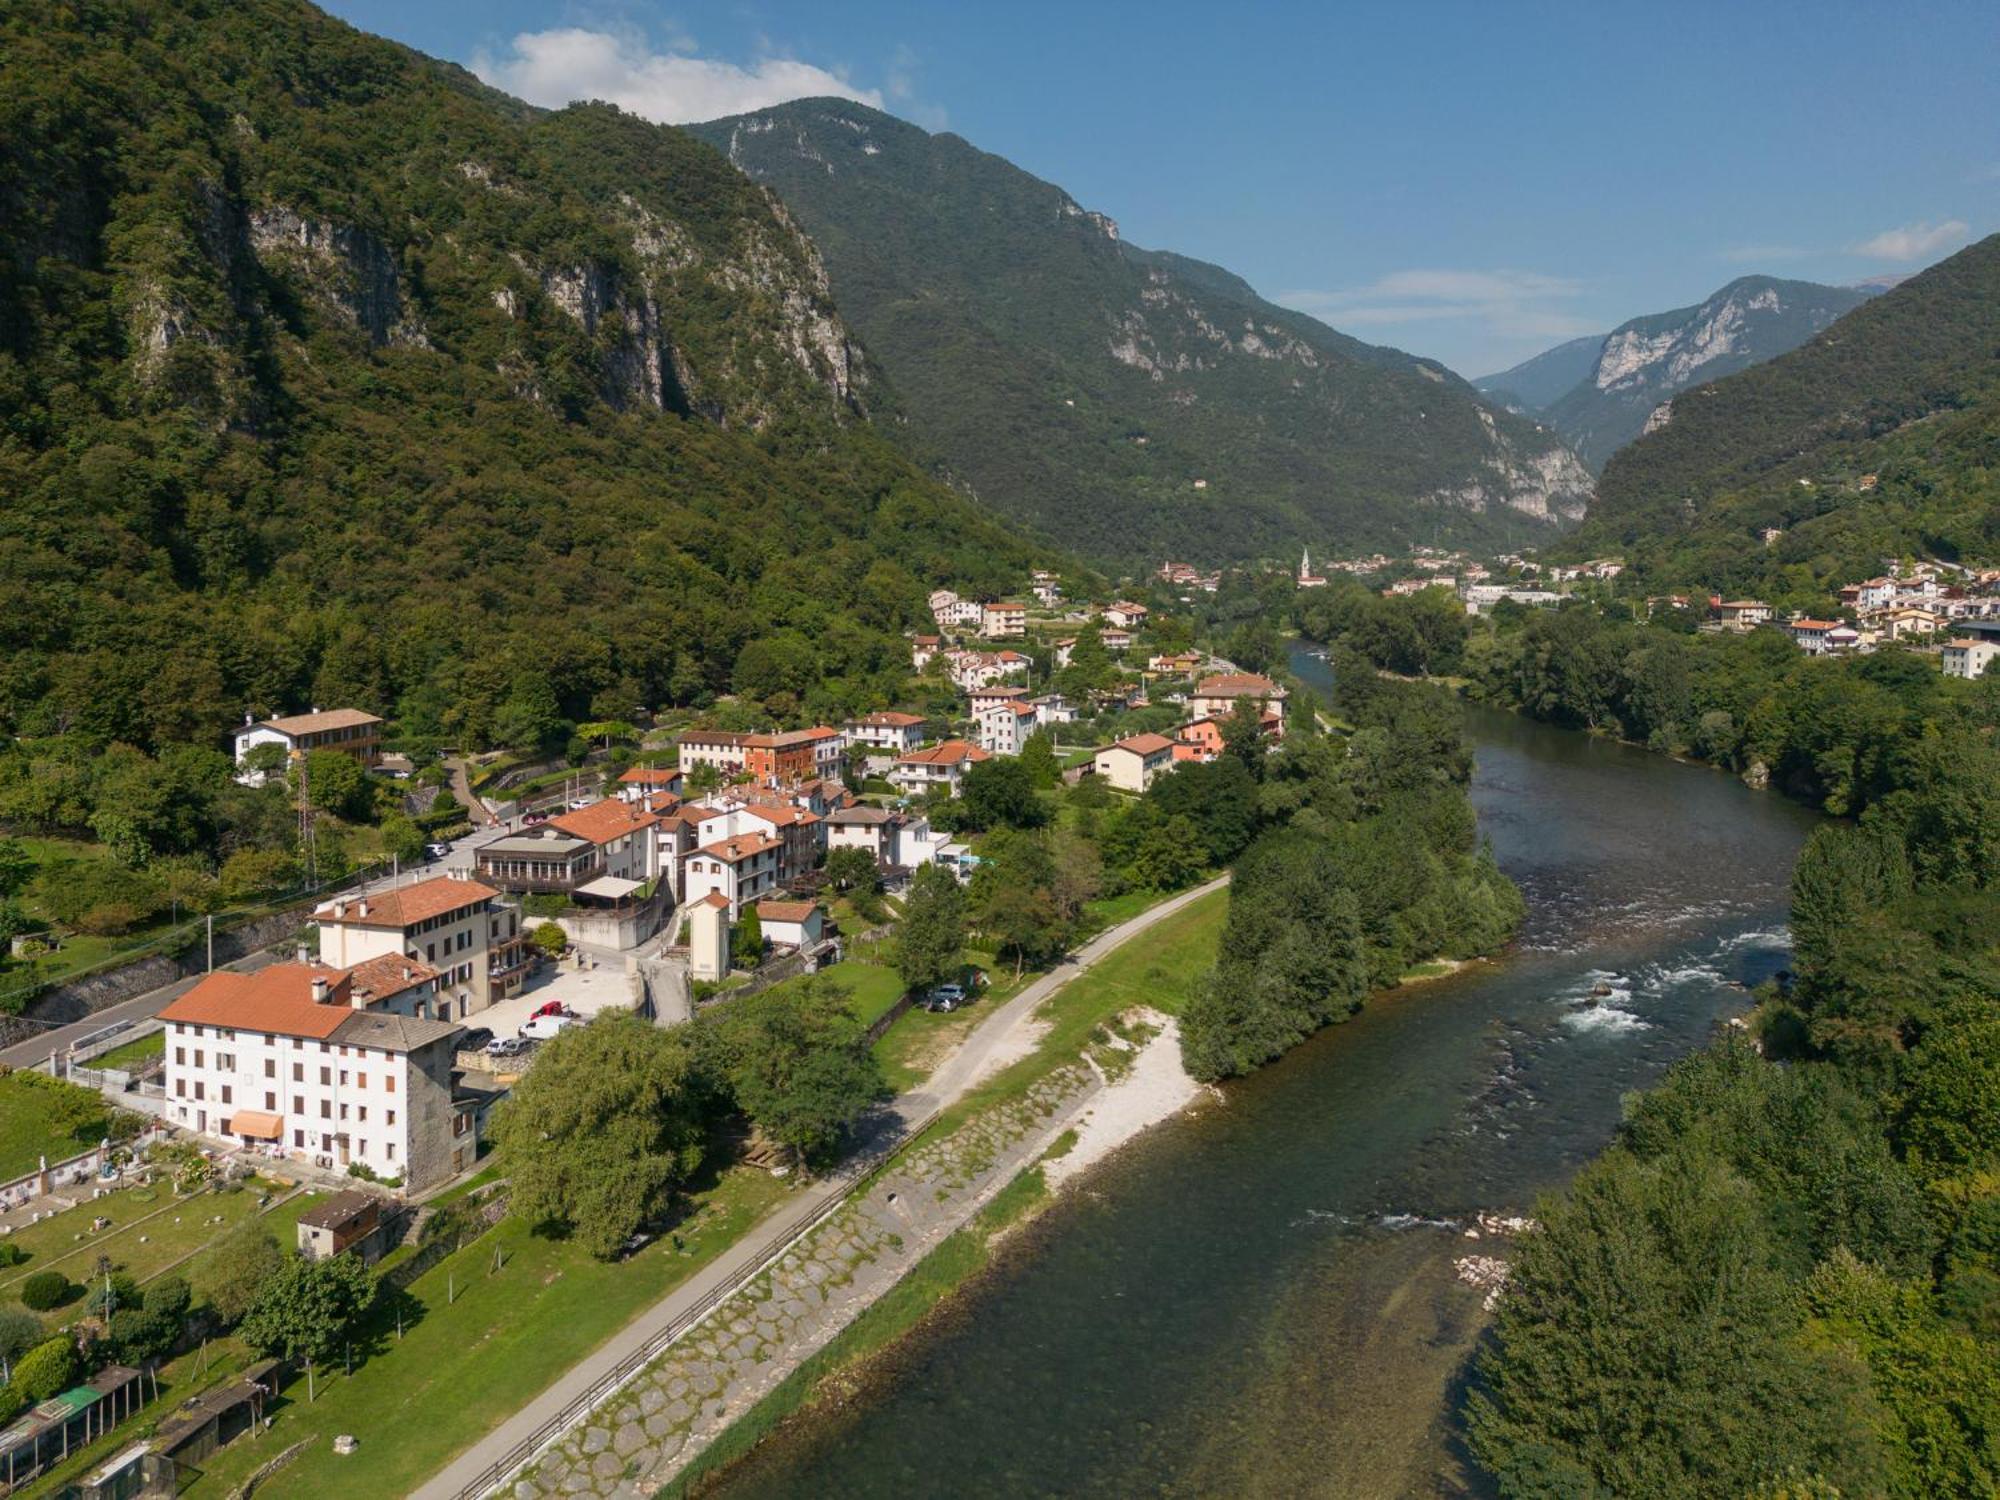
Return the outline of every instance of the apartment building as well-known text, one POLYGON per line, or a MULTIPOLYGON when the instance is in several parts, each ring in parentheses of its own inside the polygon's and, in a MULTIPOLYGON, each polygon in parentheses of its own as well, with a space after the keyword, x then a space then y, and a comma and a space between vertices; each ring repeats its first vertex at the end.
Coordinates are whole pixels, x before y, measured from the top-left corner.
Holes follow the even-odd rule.
POLYGON ((322 962, 344 970, 374 960, 414 960, 439 972, 437 1018, 460 1020, 519 990, 533 957, 518 911, 492 885, 439 876, 392 890, 336 899, 315 910, 322 962))
POLYGON ((451 1068, 458 1025, 368 1008, 351 972, 318 964, 286 963, 245 974, 217 970, 164 1009, 167 1118, 202 1135, 337 1170, 357 1162, 419 1191, 470 1167, 476 1156, 476 1121, 472 1106, 453 1104, 451 1068))

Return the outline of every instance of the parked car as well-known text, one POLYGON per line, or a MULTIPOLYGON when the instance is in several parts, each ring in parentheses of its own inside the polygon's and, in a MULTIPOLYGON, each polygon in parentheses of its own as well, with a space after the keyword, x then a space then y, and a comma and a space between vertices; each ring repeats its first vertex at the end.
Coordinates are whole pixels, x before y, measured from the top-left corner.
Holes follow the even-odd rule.
POLYGON ((456 1050, 464 1052, 477 1051, 487 1047, 494 1038, 494 1034, 489 1028, 473 1028, 463 1032, 458 1042, 456 1050))
POLYGON ((430 842, 425 845, 426 858, 431 861, 438 861, 448 858, 452 851, 450 845, 442 842, 430 842))
POLYGON ((575 1017, 558 1014, 539 1014, 532 1017, 521 1026, 518 1035, 522 1038, 539 1041, 551 1038, 567 1027, 578 1023, 575 1017))
POLYGON ((511 1057, 527 1052, 532 1044, 529 1040, 519 1037, 495 1038, 485 1046, 486 1055, 496 1057, 511 1057))
POLYGON ((963 986, 955 983, 936 986, 930 993, 926 1001, 927 1008, 933 1011, 949 1013, 965 1002, 966 996, 963 986))
POLYGON ((539 824, 548 821, 549 815, 546 811, 534 810, 522 814, 521 821, 523 826, 539 824))
POLYGON ((530 1019, 551 1016, 565 1017, 575 1019, 577 1014, 565 1003, 559 1000, 549 1000, 533 1011, 530 1019))

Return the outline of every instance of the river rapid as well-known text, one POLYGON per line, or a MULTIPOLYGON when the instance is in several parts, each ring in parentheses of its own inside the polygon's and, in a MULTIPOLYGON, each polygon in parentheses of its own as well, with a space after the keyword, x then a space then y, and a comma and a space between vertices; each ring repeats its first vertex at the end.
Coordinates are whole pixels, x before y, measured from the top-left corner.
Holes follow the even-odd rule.
MULTIPOLYGON (((1515 948, 1500 960, 1383 997, 1191 1114, 1156 1130, 1082 1181, 1004 1249, 996 1268, 896 1352, 853 1399, 784 1428, 719 1487, 729 1497, 1465 1495, 1483 1491, 1458 1446, 1454 1415, 1466 1360, 1484 1323, 1481 1292, 1458 1279, 1459 1257, 1507 1253, 1504 1240, 1465 1237, 1477 1213, 1523 1214, 1602 1149, 1618 1121, 1621 1098, 1706 1041, 1788 957, 1784 921, 1789 867, 1814 818, 1802 809, 1716 773, 1487 710, 1467 718, 1478 756, 1473 791, 1483 833, 1528 898, 1529 915, 1515 948)), ((1299 653, 1294 671, 1324 681, 1323 663, 1299 653)))

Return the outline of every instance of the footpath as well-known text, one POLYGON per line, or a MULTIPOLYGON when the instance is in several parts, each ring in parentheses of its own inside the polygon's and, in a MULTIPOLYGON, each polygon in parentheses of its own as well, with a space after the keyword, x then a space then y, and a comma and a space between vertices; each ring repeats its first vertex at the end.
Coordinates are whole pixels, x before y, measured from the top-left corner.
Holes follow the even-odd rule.
MULTIPOLYGON (((1103 1086, 1094 1072, 1081 1065, 1058 1070, 1021 1101, 898 1156, 852 1203, 842 1203, 883 1152, 847 1171, 810 1184, 720 1256, 630 1323, 414 1492, 415 1500, 473 1500, 527 1471, 512 1488, 522 1500, 553 1493, 621 1494, 656 1487, 835 1334, 1045 1149, 1103 1086)), ((985 1019, 923 1086, 897 1098, 885 1122, 892 1152, 996 1068, 1031 1050, 1035 1011, 1059 989, 1112 951, 1228 881, 1225 876, 1144 911, 1100 935, 985 1019)))

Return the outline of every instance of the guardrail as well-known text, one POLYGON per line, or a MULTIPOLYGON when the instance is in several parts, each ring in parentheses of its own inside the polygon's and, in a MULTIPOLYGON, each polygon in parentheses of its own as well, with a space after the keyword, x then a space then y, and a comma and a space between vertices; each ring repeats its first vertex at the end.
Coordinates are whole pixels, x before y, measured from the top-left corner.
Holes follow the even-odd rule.
POLYGON ((543 1452, 758 1276, 848 1202, 852 1190, 898 1157, 923 1135, 942 1113, 942 1107, 934 1107, 889 1142, 866 1152, 831 1179, 841 1190, 801 1216, 769 1254, 749 1264, 703 1298, 682 1317, 658 1333, 454 1494, 454 1500, 481 1500, 543 1452))

